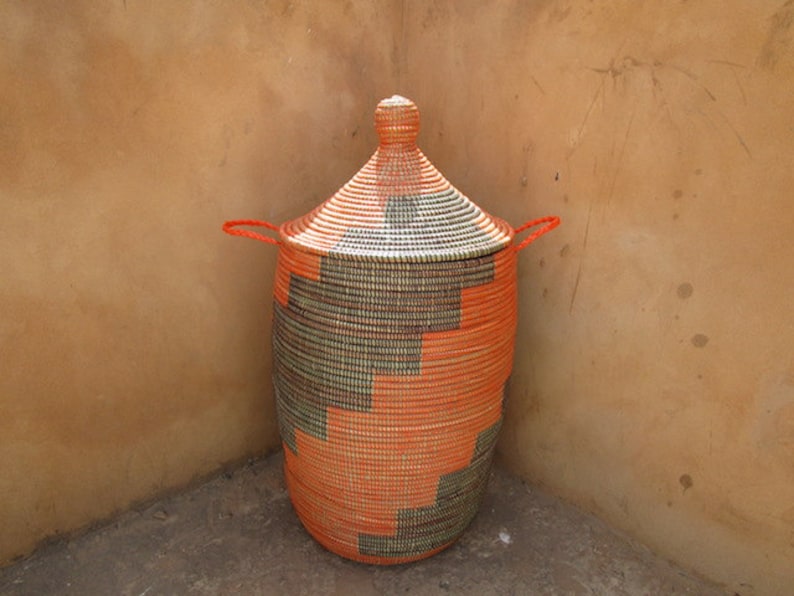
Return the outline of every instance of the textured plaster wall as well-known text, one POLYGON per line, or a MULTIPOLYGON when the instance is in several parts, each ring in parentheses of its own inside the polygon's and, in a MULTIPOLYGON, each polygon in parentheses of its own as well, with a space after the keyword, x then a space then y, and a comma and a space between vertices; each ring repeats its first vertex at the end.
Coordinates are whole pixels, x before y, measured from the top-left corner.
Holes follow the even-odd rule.
POLYGON ((224 219, 259 217, 278 222, 302 214, 340 186, 369 154, 376 141, 369 122, 377 100, 393 91, 392 4, 363 2, 116 2, 21 0, 0 3, 0 427, 0 564, 27 552, 43 537, 77 528, 244 457, 275 448, 278 442, 269 374, 270 287, 275 261, 274 247, 221 234, 224 219))
POLYGON ((0 3, 0 472, 0 562, 25 553, 42 537, 77 528, 277 443, 269 373, 270 286, 275 260, 274 248, 219 233, 223 219, 258 216, 278 223, 311 209, 352 175, 376 145, 370 122, 376 100, 398 91, 418 101, 425 122, 419 144, 448 178, 482 206, 514 223, 556 212, 565 224, 521 253, 519 338, 501 454, 513 469, 607 519, 657 550, 745 594, 784 593, 794 582, 794 340, 793 149, 794 1, 598 2, 556 0, 288 2, 52 2, 27 0, 0 3))
POLYGON ((794 101, 794 1, 593 2, 556 0, 554 1, 406 2, 399 75, 403 91, 420 103, 426 124, 421 140, 426 153, 455 184, 489 210, 516 224, 533 217, 556 212, 564 225, 522 253, 520 267, 520 323, 514 373, 500 453, 514 470, 604 517, 658 551, 722 582, 738 594, 790 594, 794 583, 794 309, 794 101))

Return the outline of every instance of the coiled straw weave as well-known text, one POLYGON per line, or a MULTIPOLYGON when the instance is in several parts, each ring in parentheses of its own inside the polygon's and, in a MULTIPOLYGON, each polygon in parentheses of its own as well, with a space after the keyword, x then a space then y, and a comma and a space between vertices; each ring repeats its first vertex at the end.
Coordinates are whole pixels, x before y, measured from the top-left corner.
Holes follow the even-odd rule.
POLYGON ((396 95, 379 103, 374 118, 381 143, 372 158, 344 187, 310 213, 280 226, 278 242, 247 230, 232 229, 242 224, 276 226, 251 220, 227 222, 225 231, 280 244, 276 273, 273 332, 274 381, 280 430, 285 448, 285 474, 293 506, 306 529, 329 550, 354 560, 382 564, 402 563, 427 557, 453 543, 471 522, 483 496, 502 416, 505 388, 512 366, 516 320, 516 260, 518 250, 559 223, 558 217, 542 218, 519 228, 548 223, 517 247, 512 245, 516 230, 500 219, 485 213, 455 188, 435 169, 415 144, 419 128, 419 111, 411 101, 396 95))

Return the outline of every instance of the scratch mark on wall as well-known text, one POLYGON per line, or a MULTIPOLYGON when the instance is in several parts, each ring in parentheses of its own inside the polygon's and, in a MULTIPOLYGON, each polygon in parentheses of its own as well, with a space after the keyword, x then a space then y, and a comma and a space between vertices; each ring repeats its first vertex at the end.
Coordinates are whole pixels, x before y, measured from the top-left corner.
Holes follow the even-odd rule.
POLYGON ((632 111, 618 156, 617 161, 614 165, 610 185, 606 199, 606 205, 608 205, 614 195, 615 187, 619 172, 620 172, 623 160, 628 139, 629 138, 636 110, 636 104, 635 107, 632 111))
POLYGON ((579 141, 592 111, 598 98, 602 93, 604 89, 604 77, 601 77, 601 81, 594 94, 588 107, 581 123, 577 130, 576 140, 576 144, 570 148, 567 158, 569 159, 572 157, 579 145, 579 141))
POLYGON ((747 106, 747 100, 745 92, 737 73, 735 68, 731 68, 731 71, 734 77, 736 83, 739 89, 742 99, 744 105, 747 106))
MULTIPOLYGON (((739 144, 752 160, 752 153, 745 141, 738 131, 726 116, 724 113, 719 110, 715 110, 716 114, 721 117, 736 138, 739 144)), ((716 130, 720 129, 709 116, 708 114, 701 110, 697 110, 697 113, 701 115, 716 130)))
POLYGON ((745 91, 737 72, 738 69, 746 69, 748 66, 727 60, 714 60, 708 60, 709 63, 721 65, 729 67, 742 97, 743 104, 747 106, 747 101, 745 91))
POLYGON ((569 307, 569 314, 571 314, 577 294, 582 272, 582 265, 583 257, 580 259, 576 277, 570 302, 569 307))
POLYGON ((544 89, 533 75, 529 75, 534 84, 539 90, 543 95, 547 95, 544 89))
POLYGON ((709 421, 708 442, 708 450, 709 456, 713 455, 713 421, 710 417, 709 421))
POLYGON ((655 102, 666 111, 669 119, 673 122, 672 114, 669 103, 664 92, 663 86, 660 80, 652 70, 651 78, 652 84, 652 94, 655 102))
MULTIPOLYGON (((682 74, 697 85, 709 98, 712 102, 717 102, 716 96, 700 81, 698 76, 682 67, 674 65, 666 65, 671 69, 682 74)), ((724 122, 731 131, 739 144, 752 160, 752 152, 740 133, 724 113, 715 107, 712 109, 724 122)), ((711 62, 723 64, 730 66, 741 95, 744 105, 748 105, 745 92, 740 80, 736 72, 735 68, 744 68, 744 66, 726 61, 712 60, 711 62)), ((701 115, 715 130, 719 130, 719 128, 704 110, 698 109, 697 113, 701 115)))
POLYGON ((625 56, 618 65, 618 57, 628 40, 628 37, 620 43, 607 67, 592 67, 588 69, 598 74, 600 78, 600 82, 593 95, 580 125, 577 129, 575 143, 568 152, 567 159, 571 158, 579 146, 579 142, 589 119, 599 97, 602 97, 602 101, 605 101, 605 83, 607 76, 611 76, 614 88, 616 78, 622 75, 625 70, 635 67, 640 63, 631 56, 625 56))
POLYGON ((569 306, 569 314, 571 314, 574 306, 582 274, 585 255, 588 241, 590 224, 591 220, 594 201, 592 196, 589 204, 587 217, 583 239, 581 255, 579 262, 575 281, 569 306))
POLYGON ((716 97, 704 84, 699 81, 699 76, 687 70, 682 67, 675 65, 666 65, 670 68, 684 75, 695 83, 700 88, 705 92, 712 101, 717 101, 716 97))
POLYGON ((731 130, 739 143, 743 148, 746 152, 748 156, 752 159, 752 153, 748 146, 741 135, 734 126, 728 119, 721 111, 717 110, 718 115, 722 117, 725 122, 731 130))

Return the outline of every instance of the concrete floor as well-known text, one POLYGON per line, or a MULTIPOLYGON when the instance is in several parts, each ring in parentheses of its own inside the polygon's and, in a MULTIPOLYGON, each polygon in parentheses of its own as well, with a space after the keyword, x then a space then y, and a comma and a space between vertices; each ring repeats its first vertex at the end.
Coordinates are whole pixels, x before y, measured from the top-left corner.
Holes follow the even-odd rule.
POLYGON ((156 502, 144 509, 127 512, 111 524, 68 541, 61 541, 42 548, 34 556, 0 571, 0 595, 69 594, 151 596, 166 594, 356 595, 393 594, 433 595, 456 594, 486 595, 567 594, 695 594, 705 596, 723 594, 721 590, 651 554, 647 549, 617 534, 602 522, 529 486, 498 467, 492 473, 488 493, 479 514, 464 536, 448 550, 421 562, 395 567, 375 567, 350 562, 325 551, 304 532, 292 509, 282 480, 282 455, 275 455, 221 476, 192 491, 156 502))

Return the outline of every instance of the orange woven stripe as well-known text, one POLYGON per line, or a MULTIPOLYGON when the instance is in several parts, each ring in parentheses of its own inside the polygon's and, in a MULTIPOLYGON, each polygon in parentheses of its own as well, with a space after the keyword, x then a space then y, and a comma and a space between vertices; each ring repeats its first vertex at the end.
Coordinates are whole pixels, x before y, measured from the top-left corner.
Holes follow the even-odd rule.
MULTIPOLYGON (((312 486, 303 485, 291 491, 296 509, 309 530, 319 541, 340 554, 360 561, 396 563, 393 558, 366 557, 358 552, 357 541, 361 533, 389 535, 396 533, 398 511, 432 506, 436 501, 439 478, 468 466, 471 461, 478 435, 500 420, 503 387, 510 373, 515 325, 515 309, 511 307, 503 311, 493 305, 513 302, 516 282, 515 251, 505 250, 496 260, 494 283, 464 290, 461 317, 465 329, 425 334, 422 349, 422 374, 417 376, 375 375, 371 411, 359 412, 334 408, 328 408, 327 440, 317 439, 296 431, 298 459, 287 449, 289 467, 312 486), (345 482, 340 486, 338 474, 342 470, 345 482)), ((432 554, 422 553, 408 560, 432 554)))
POLYGON ((285 244, 279 251, 274 284, 274 297, 281 305, 286 307, 288 301, 290 278, 293 273, 314 281, 319 281, 320 277, 321 263, 322 256, 315 254, 297 251, 285 244))

